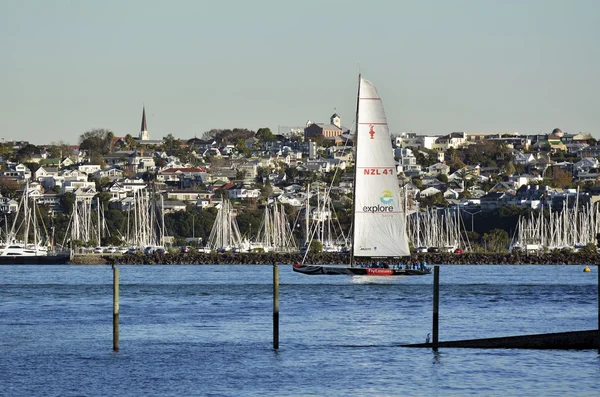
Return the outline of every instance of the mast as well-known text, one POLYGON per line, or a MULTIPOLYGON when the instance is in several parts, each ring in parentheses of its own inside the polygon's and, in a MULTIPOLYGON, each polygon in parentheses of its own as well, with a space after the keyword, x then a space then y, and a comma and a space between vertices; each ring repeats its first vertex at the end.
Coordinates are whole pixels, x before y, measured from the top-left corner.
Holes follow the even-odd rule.
POLYGON ((357 101, 356 107, 355 126, 355 135, 354 139, 355 145, 355 156, 354 160, 355 170, 353 181, 353 194, 352 217, 352 226, 351 247, 350 267, 354 266, 355 262, 354 257, 355 252, 354 239, 356 216, 356 193, 357 175, 358 171, 357 167, 358 151, 358 138, 359 114, 360 92, 361 75, 359 72, 358 78, 357 101))
POLYGON ((26 190, 24 194, 25 199, 24 204, 24 211, 25 227, 24 240, 23 238, 24 243, 24 247, 26 247, 28 243, 29 228, 30 220, 30 216, 28 206, 29 206, 29 202, 28 189, 29 184, 28 181, 25 188, 26 190))
POLYGON ((37 224, 36 210, 35 197, 33 197, 33 202, 32 206, 33 214, 33 218, 34 242, 35 250, 36 254, 39 254, 38 249, 37 230, 36 226, 37 224))
POLYGON ((310 225, 309 227, 310 221, 309 222, 310 214, 310 202, 309 204, 310 196, 310 182, 307 187, 306 207, 305 212, 305 245, 307 248, 307 253, 309 248, 310 240, 309 236, 310 234, 310 225))
POLYGON ((101 227, 100 208, 100 204, 99 197, 97 197, 97 228, 98 242, 98 246, 101 246, 101 227))

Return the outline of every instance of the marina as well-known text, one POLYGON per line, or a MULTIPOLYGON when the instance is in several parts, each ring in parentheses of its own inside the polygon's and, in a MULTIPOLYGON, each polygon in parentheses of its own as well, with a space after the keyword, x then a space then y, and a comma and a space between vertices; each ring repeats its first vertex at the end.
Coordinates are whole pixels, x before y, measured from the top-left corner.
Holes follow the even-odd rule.
MULTIPOLYGON (((596 393, 598 370, 597 350, 537 350, 448 348, 441 345, 437 353, 427 349, 410 349, 401 345, 423 343, 431 332, 432 302, 432 277, 308 277, 293 272, 290 266, 281 266, 279 298, 280 302, 279 349, 272 350, 272 266, 217 265, 195 266, 120 266, 120 351, 111 352, 112 271, 109 266, 84 266, 3 266, 2 298, 0 321, 2 364, 0 376, 4 396, 76 394, 81 395, 222 395, 275 396, 320 395, 412 396, 431 395, 483 395, 528 396, 551 395, 587 396, 596 393)), ((590 265, 591 273, 582 272, 583 266, 447 266, 440 270, 439 342, 596 329, 598 322, 598 267, 590 265)))

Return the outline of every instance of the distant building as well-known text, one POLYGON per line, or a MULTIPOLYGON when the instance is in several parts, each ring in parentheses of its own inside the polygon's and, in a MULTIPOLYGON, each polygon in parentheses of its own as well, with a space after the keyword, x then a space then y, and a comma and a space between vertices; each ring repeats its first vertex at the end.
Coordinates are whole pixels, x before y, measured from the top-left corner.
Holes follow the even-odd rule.
POLYGON ((304 133, 305 138, 308 138, 316 136, 331 137, 336 137, 343 134, 347 130, 341 126, 341 120, 339 116, 335 112, 330 118, 330 124, 314 123, 308 120, 304 133))
POLYGON ((141 128, 139 136, 139 140, 142 141, 149 140, 149 134, 147 128, 146 118, 145 113, 145 107, 144 105, 143 110, 141 128))
POLYGON ((139 135, 137 139, 136 139, 139 144, 146 146, 151 146, 160 145, 164 142, 162 139, 158 140, 151 140, 149 136, 149 131, 148 133, 145 111, 145 107, 144 105, 142 116, 141 127, 139 135))

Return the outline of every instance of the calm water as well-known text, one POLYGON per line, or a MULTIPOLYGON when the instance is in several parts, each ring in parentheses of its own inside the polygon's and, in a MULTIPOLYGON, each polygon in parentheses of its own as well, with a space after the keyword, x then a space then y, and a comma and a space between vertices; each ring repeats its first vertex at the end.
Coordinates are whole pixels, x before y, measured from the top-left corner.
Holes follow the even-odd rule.
MULTIPOLYGON (((436 355, 430 350, 402 348, 399 344, 424 342, 431 329, 433 276, 371 279, 336 276, 309 276, 293 273, 290 267, 280 267, 280 350, 272 350, 272 268, 268 266, 121 266, 120 352, 112 353, 112 272, 109 266, 1 266, 0 293, 0 396, 9 396, 399 396, 597 396, 600 380, 600 357, 596 351, 556 351, 441 349, 436 355)), ((583 266, 442 266, 440 278, 440 340, 446 340, 593 329, 597 328, 597 267, 589 273, 582 272, 583 266)))

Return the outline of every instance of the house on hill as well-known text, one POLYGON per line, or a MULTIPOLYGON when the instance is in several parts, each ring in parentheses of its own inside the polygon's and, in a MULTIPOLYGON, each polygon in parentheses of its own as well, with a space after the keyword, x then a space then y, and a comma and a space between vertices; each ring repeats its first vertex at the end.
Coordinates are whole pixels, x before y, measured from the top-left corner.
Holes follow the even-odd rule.
POLYGON ((480 198, 480 202, 481 210, 485 212, 492 211, 504 205, 512 196, 512 195, 506 192, 490 192, 480 198))
POLYGON ((441 190, 434 187, 428 187, 421 191, 420 190, 419 197, 428 197, 442 192, 441 190))
POLYGON ((176 185, 182 187, 189 187, 195 184, 202 184, 203 180, 207 178, 207 170, 203 167, 183 167, 179 168, 164 168, 157 172, 157 180, 170 185, 176 185))
POLYGON ((32 175, 30 169, 23 164, 12 165, 7 167, 7 169, 0 171, 0 177, 4 180, 12 180, 16 182, 24 182, 31 179, 32 175))
POLYGON ((253 200, 259 198, 261 193, 260 189, 242 185, 229 189, 229 194, 230 198, 234 199, 249 200, 253 200))

